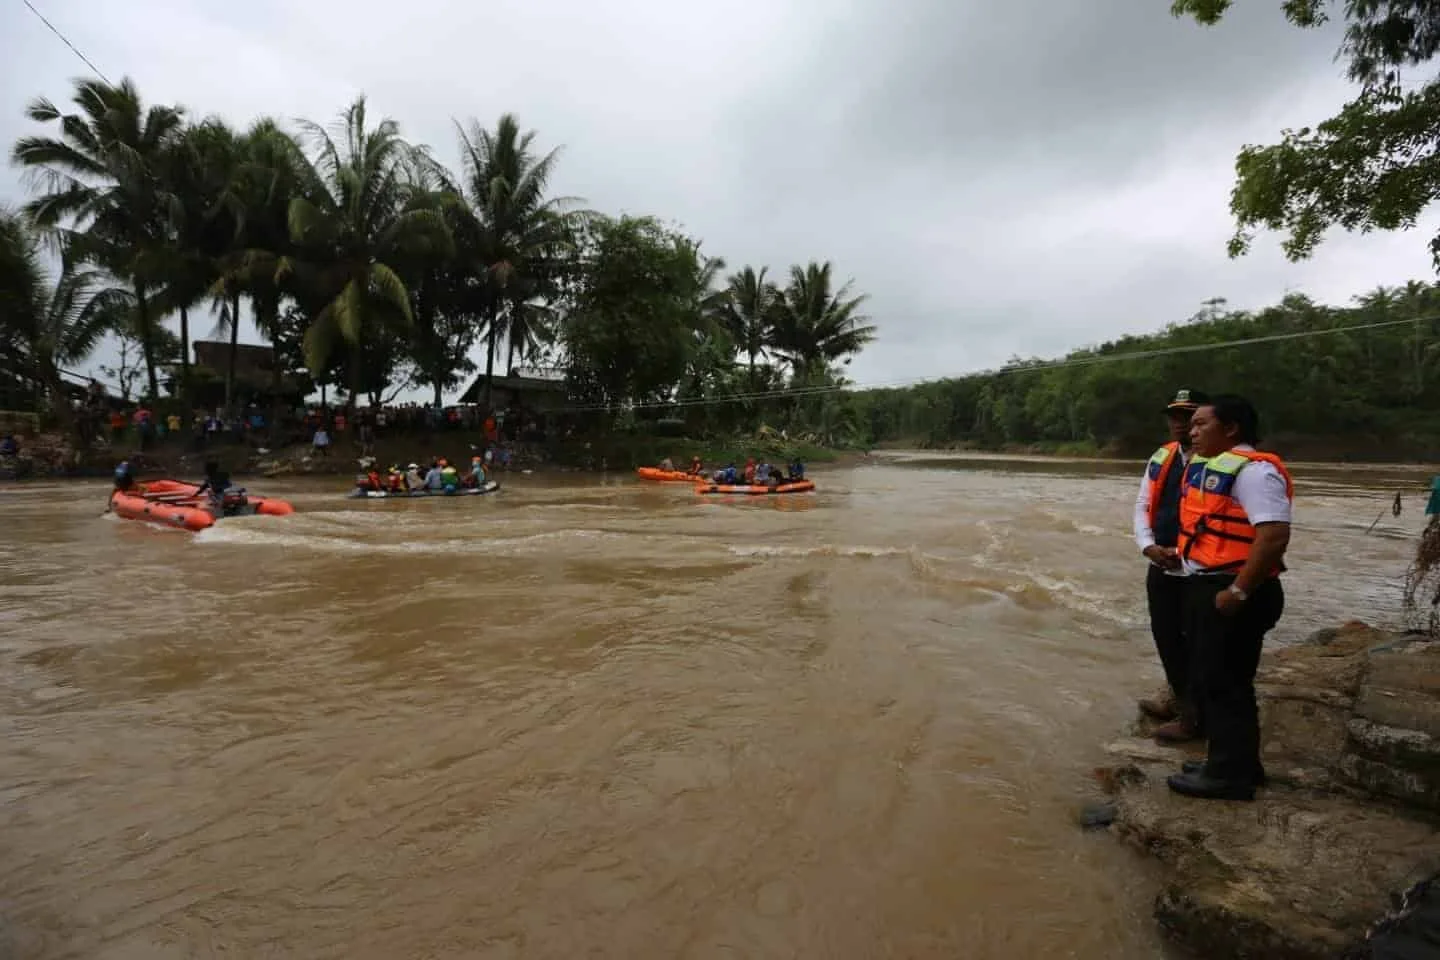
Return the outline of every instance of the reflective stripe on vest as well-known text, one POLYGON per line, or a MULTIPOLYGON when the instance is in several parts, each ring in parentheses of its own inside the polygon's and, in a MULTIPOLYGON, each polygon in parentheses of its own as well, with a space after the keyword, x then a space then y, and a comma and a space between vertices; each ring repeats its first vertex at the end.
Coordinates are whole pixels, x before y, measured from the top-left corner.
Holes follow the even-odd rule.
MULTIPOLYGON (((1254 459, 1272 464, 1285 480, 1287 499, 1293 500, 1293 480, 1280 457, 1268 453, 1232 450, 1207 459, 1193 457, 1184 474, 1181 499, 1181 528, 1179 545, 1181 557, 1208 573, 1237 571, 1246 563, 1255 537, 1255 529, 1233 494, 1235 482, 1241 470, 1254 459)), ((1283 564, 1270 574, 1277 575, 1284 570, 1283 564)))
MULTIPOLYGON (((1178 442, 1170 442, 1160 447, 1152 456, 1147 464, 1146 477, 1148 484, 1148 500, 1147 523, 1160 546, 1174 546, 1176 541, 1161 534, 1174 534, 1178 525, 1178 499, 1173 506, 1174 512, 1167 511, 1171 522, 1166 524, 1169 529, 1157 532, 1157 515, 1165 500, 1165 491, 1173 469, 1179 457, 1180 446, 1178 442)), ((1176 492, 1180 489, 1177 483, 1176 492)))

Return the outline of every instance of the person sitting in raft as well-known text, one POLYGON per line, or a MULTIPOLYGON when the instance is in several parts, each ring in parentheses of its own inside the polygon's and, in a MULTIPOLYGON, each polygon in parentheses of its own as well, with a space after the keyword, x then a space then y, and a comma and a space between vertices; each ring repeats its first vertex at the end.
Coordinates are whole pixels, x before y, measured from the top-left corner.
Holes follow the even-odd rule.
POLYGON ((734 463, 732 462, 722 469, 715 472, 714 483, 722 485, 736 485, 739 481, 739 473, 734 463))
POLYGON ((755 469, 753 482, 760 485, 768 485, 772 472, 772 468, 768 461, 761 461, 755 469))
POLYGON ((698 477, 702 476, 703 472, 703 466, 701 458, 696 454, 691 460, 690 466, 688 471, 691 476, 698 477))
POLYGON ((417 463, 412 462, 407 467, 405 473, 405 486, 406 492, 413 492, 418 491, 423 488, 424 478, 417 463))
POLYGON ((460 485, 460 477, 456 468, 452 465, 446 463, 441 469, 441 481, 443 492, 450 494, 456 493, 460 485))
POLYGON ((805 469, 803 464, 798 458, 789 464, 788 468, 789 480, 793 482, 803 481, 805 469))
POLYGON ((387 492, 393 494, 398 494, 406 492, 405 476, 400 470, 398 465, 392 464, 389 469, 386 479, 387 488, 387 492))
POLYGON ((747 459, 743 475, 745 484, 752 484, 755 482, 756 462, 753 457, 747 459))
POLYGON ((675 472, 675 467, 671 457, 666 457, 661 460, 658 466, 658 469, 665 472, 675 472))
POLYGON ((212 509, 219 510, 223 508, 225 499, 225 494, 230 485, 230 479, 228 474, 221 471, 217 461, 211 460, 204 463, 204 478, 194 494, 198 497, 203 494, 208 494, 209 505, 212 509))
POLYGON ((440 491, 443 485, 442 470, 443 459, 434 458, 421 483, 421 489, 428 491, 440 491))
POLYGON ((484 486, 487 480, 482 457, 477 455, 471 457, 471 469, 464 479, 465 486, 474 489, 478 489, 484 486))

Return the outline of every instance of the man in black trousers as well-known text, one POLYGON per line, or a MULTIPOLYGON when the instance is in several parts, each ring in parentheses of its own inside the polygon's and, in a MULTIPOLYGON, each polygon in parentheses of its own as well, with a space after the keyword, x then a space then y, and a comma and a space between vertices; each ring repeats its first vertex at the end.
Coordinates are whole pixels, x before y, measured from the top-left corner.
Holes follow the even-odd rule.
POLYGON ((1168 778, 1168 787, 1180 794, 1205 799, 1251 800, 1266 778, 1260 756, 1260 729, 1254 682, 1265 634, 1276 625, 1283 611, 1284 597, 1280 579, 1290 538, 1294 482, 1280 457, 1255 450, 1260 422, 1253 406, 1241 397, 1224 394, 1197 408, 1190 425, 1193 456, 1182 482, 1179 551, 1185 579, 1185 627, 1194 651, 1192 680, 1199 720, 1209 741, 1206 761, 1184 763, 1181 772, 1168 778))
POLYGON ((1146 595, 1153 639, 1165 674, 1167 689, 1159 696, 1139 700, 1140 711, 1163 724, 1153 734, 1162 743, 1180 743, 1198 738, 1199 732, 1189 690, 1191 651, 1186 641, 1183 620, 1185 577, 1177 547, 1180 525, 1180 498, 1182 477, 1191 457, 1189 435, 1191 418, 1200 403, 1209 401, 1200 391, 1180 390, 1165 409, 1170 439, 1154 453, 1147 464, 1136 501, 1133 522, 1136 543, 1147 560, 1146 595))

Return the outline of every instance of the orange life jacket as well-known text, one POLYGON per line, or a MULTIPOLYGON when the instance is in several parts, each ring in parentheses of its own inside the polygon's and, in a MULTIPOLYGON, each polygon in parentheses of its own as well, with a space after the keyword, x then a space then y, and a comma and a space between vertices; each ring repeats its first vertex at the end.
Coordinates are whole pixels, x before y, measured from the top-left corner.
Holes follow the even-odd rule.
POLYGON ((1171 470, 1175 467, 1179 459, 1180 443, 1172 441, 1163 445, 1152 455, 1147 466, 1146 477, 1149 485, 1148 508, 1148 524, 1154 530, 1157 512, 1163 496, 1163 492, 1171 470))
MULTIPOLYGON (((1231 450, 1210 458, 1193 458, 1186 469, 1182 485, 1179 550, 1181 557, 1207 572, 1235 572, 1245 564, 1255 539, 1255 528, 1232 493, 1239 471, 1252 461, 1271 463, 1285 480, 1287 498, 1293 499, 1293 480, 1282 460, 1273 454, 1250 450, 1245 451, 1231 450)), ((1285 569, 1282 564, 1268 574, 1275 577, 1285 569)))
POLYGON ((403 476, 399 474, 390 474, 388 477, 388 488, 390 492, 402 492, 404 488, 403 483, 403 476))

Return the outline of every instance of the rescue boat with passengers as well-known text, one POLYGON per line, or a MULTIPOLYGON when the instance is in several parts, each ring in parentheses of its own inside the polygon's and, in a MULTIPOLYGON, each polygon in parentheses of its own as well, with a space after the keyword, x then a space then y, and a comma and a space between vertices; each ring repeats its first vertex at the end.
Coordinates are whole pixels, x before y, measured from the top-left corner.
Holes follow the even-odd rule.
POLYGON ((403 499, 439 497, 475 496, 493 493, 500 489, 500 482, 491 480, 478 487, 461 487, 452 491, 427 489, 407 491, 353 489, 345 496, 352 499, 403 499))
POLYGON ((243 488, 226 492, 218 514, 206 495, 197 493, 200 485, 176 480, 158 480, 136 484, 130 491, 113 491, 110 500, 110 509, 122 518, 147 522, 199 532, 210 527, 220 518, 256 515, 285 516, 294 513, 292 505, 283 500, 248 495, 243 488))
POLYGON ((697 494, 708 495, 764 495, 795 494, 814 491, 815 485, 811 480, 795 480, 781 483, 777 485, 753 484, 727 484, 705 483, 697 484, 695 489, 697 494))

